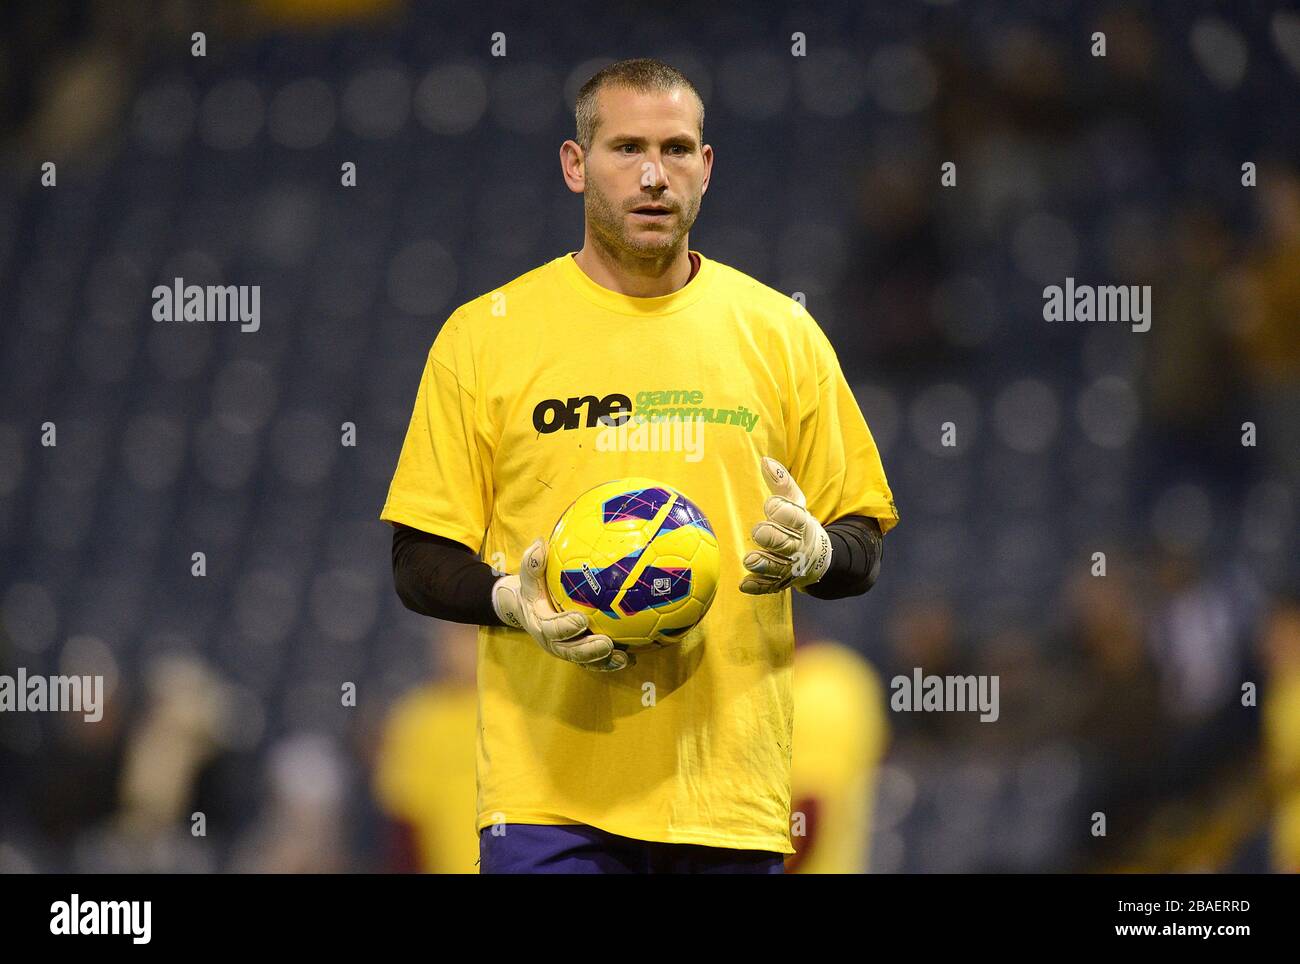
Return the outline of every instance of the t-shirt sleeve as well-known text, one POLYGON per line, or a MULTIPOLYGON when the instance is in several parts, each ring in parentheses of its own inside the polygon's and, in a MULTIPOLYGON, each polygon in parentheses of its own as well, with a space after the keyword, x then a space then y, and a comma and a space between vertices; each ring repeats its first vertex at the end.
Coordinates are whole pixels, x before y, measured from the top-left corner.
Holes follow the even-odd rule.
POLYGON ((380 520, 399 523, 476 548, 481 547, 492 508, 492 447, 478 410, 476 368, 463 316, 452 314, 435 339, 423 370, 410 421, 380 520))
POLYGON ((876 444, 827 337, 811 317, 806 317, 811 345, 806 356, 810 361, 797 376, 794 401, 798 408, 797 428, 787 450, 794 453, 788 467, 807 500, 808 508, 823 525, 852 514, 876 518, 885 534, 898 523, 899 517, 876 444))

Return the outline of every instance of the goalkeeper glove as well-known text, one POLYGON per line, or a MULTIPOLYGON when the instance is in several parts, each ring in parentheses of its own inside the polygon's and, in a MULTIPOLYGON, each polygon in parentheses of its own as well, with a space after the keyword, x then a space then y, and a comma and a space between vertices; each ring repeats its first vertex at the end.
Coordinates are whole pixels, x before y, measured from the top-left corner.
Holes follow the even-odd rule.
POLYGON ((801 591, 821 579, 831 565, 831 542, 826 530, 807 509, 805 497, 786 468, 768 456, 761 460, 762 473, 771 493, 764 505, 766 519, 753 527, 752 536, 759 549, 747 554, 742 563, 749 572, 740 583, 741 591, 751 594, 779 592, 791 586, 801 591))
POLYGON ((548 595, 545 583, 546 543, 539 537, 523 554, 520 574, 502 576, 494 583, 491 594, 494 610, 504 623, 524 630, 548 653, 595 671, 617 671, 636 661, 626 650, 617 649, 609 635, 587 633, 588 619, 584 613, 555 610, 548 595))

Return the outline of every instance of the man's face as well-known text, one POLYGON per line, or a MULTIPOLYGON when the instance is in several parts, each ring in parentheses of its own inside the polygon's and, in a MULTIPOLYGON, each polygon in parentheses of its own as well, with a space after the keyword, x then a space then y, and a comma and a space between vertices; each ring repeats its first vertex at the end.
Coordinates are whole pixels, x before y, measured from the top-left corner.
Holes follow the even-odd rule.
POLYGON ((606 246, 633 256, 667 255, 680 247, 696 219, 711 169, 712 149, 699 143, 699 110, 693 97, 684 88, 665 92, 639 92, 613 85, 598 91, 598 125, 585 161, 584 209, 589 228, 606 246))

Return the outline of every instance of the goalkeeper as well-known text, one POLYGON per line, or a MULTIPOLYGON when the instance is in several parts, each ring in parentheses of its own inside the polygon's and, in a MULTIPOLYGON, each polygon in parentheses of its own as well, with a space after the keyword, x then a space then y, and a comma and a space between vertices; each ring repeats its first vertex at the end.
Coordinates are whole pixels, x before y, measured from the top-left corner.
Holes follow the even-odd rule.
POLYGON ((604 68, 583 86, 576 105, 577 134, 559 152, 566 185, 585 199, 583 249, 552 260, 454 311, 432 343, 382 517, 394 526, 393 565, 397 592, 409 610, 478 626, 478 827, 482 872, 781 872, 790 843, 792 589, 823 600, 863 594, 877 579, 885 535, 899 520, 874 441, 822 330, 796 301, 689 248, 688 237, 711 177, 714 151, 703 142, 703 104, 686 77, 658 61, 633 59, 604 68), (601 482, 631 476, 657 478, 687 494, 709 518, 721 547, 721 581, 709 615, 676 645, 632 656, 589 628, 584 614, 554 611, 545 589, 546 536, 575 495, 601 482), (596 445, 598 433, 626 419, 632 397, 666 387, 688 391, 703 423, 704 457, 596 445))

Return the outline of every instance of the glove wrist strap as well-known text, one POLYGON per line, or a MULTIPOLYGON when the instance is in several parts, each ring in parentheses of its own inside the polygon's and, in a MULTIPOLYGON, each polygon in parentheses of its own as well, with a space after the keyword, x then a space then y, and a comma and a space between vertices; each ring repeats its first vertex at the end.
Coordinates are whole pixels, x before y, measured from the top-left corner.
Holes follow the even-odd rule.
POLYGON ((515 607, 518 603, 519 599, 517 592, 511 587, 502 588, 504 584, 515 577, 505 575, 498 578, 493 584, 491 592, 491 600, 494 611, 500 620, 506 625, 522 629, 522 614, 515 611, 515 607))
POLYGON ((830 569, 833 551, 829 535, 823 532, 813 558, 809 560, 809 568, 805 575, 796 579, 794 583, 795 588, 801 591, 805 588, 818 582, 830 569))

